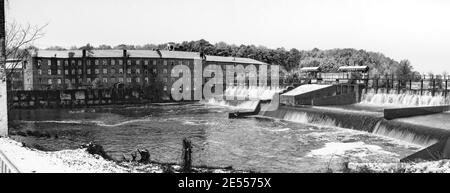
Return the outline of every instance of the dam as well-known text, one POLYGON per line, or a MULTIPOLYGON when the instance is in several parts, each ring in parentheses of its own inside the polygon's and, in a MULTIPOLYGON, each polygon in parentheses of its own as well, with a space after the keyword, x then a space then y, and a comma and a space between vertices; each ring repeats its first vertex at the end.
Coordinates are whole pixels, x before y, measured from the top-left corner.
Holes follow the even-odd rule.
POLYGON ((393 90, 389 92, 381 91, 377 93, 366 88, 358 88, 360 85, 345 85, 346 89, 342 90, 343 85, 315 84, 305 84, 285 93, 281 93, 271 101, 272 104, 262 103, 258 113, 252 113, 258 117, 269 117, 282 120, 306 124, 312 124, 322 126, 343 128, 361 131, 396 139, 424 147, 417 156, 413 154, 402 159, 402 161, 413 161, 414 159, 427 160, 432 160, 448 158, 449 148, 447 144, 450 134, 450 124, 446 121, 450 119, 449 105, 449 99, 442 94, 431 95, 431 91, 421 95, 413 92, 400 92, 393 90), (440 144, 438 150, 434 147, 440 144), (273 107, 274 103, 278 107, 273 107))

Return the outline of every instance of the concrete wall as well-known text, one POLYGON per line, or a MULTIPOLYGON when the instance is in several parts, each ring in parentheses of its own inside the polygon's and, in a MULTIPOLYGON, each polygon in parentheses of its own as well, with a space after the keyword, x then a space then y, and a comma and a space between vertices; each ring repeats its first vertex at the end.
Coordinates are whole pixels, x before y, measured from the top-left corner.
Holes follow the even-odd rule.
POLYGON ((347 94, 333 96, 325 97, 314 99, 313 98, 312 105, 315 106, 320 106, 339 105, 347 105, 357 103, 357 94, 355 93, 351 93, 347 94))
POLYGON ((328 87, 316 90, 302 94, 295 96, 284 96, 282 95, 280 99, 281 104, 290 105, 290 106, 299 105, 312 105, 312 101, 317 98, 321 98, 325 96, 331 96, 336 95, 336 86, 330 86, 332 87, 328 87))
POLYGON ((450 106, 433 106, 427 107, 429 106, 425 107, 418 107, 398 108, 384 109, 384 118, 388 120, 399 118, 409 117, 416 116, 434 114, 445 112, 450 110, 450 106))

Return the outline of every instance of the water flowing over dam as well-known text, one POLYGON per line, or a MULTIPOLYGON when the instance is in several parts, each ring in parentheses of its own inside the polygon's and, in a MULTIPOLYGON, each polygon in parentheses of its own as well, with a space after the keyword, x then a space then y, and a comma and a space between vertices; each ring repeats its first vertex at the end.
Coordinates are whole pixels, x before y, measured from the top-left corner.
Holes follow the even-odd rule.
MULTIPOLYGON (((399 93, 393 90, 387 93, 381 90, 377 93, 373 90, 364 91, 363 89, 360 103, 351 105, 331 106, 316 107, 312 106, 290 106, 282 105, 275 107, 268 108, 268 103, 261 103, 261 110, 258 115, 292 122, 315 125, 321 127, 335 127, 363 131, 374 134, 396 139, 425 147, 433 144, 441 140, 447 139, 450 135, 450 131, 443 127, 434 127, 424 122, 423 124, 411 123, 412 118, 408 118, 400 120, 387 120, 383 118, 383 109, 391 107, 403 107, 432 106, 449 104, 449 100, 437 93, 434 97, 429 93, 420 94, 411 92, 399 93)), ((236 110, 249 110, 256 109, 258 102, 257 100, 238 101, 236 100, 216 100, 212 99, 206 102, 207 104, 223 106, 229 107, 236 110)), ((263 99, 270 98, 274 104, 274 100, 280 100, 274 96, 279 94, 276 89, 266 89, 260 88, 260 93, 265 93, 263 99)), ((239 89, 233 88, 225 92, 239 95, 247 92, 250 89, 239 89)))
POLYGON ((440 140, 447 139, 450 135, 450 130, 436 128, 420 125, 397 121, 393 121, 385 120, 380 113, 373 112, 351 111, 332 108, 328 109, 324 108, 298 108, 294 107, 280 106, 278 110, 274 111, 265 111, 260 112, 260 115, 305 124, 312 124, 323 127, 336 127, 363 131, 392 138, 397 139, 419 145, 425 147, 433 144, 440 140))
POLYGON ((227 88, 224 93, 224 97, 228 98, 237 99, 258 100, 268 100, 272 99, 273 95, 276 93, 278 93, 284 89, 277 87, 273 88, 269 87, 255 87, 235 86, 230 86, 232 87, 227 87, 227 88))
POLYGON ((399 92, 395 90, 392 90, 388 92, 384 91, 379 91, 377 94, 374 89, 368 89, 367 94, 364 90, 363 93, 361 103, 367 104, 389 106, 433 106, 446 105, 450 104, 449 97, 444 97, 441 93, 437 93, 433 96, 431 92, 425 92, 421 95, 420 93, 409 91, 403 92, 399 92))

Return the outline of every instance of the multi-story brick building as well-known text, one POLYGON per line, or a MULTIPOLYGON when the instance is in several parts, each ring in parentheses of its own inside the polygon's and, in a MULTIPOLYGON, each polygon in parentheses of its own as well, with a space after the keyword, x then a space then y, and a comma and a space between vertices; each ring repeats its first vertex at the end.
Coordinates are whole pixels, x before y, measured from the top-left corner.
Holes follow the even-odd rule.
MULTIPOLYGON (((252 64, 257 67, 263 65, 267 66, 267 64, 262 62, 247 58, 211 56, 202 56, 197 52, 188 52, 161 50, 154 51, 150 50, 77 50, 64 51, 38 50, 30 58, 24 71, 25 90, 68 89, 101 88, 110 88, 118 85, 122 85, 126 87, 144 87, 154 84, 162 84, 163 91, 169 93, 172 85, 178 78, 171 76, 171 71, 174 66, 182 64, 188 66, 191 72, 194 72, 194 64, 202 64, 203 68, 211 64, 215 64, 222 67, 224 80, 226 66, 233 65, 243 65, 244 67, 252 64)), ((194 74, 192 73, 192 85, 194 74)), ((203 83, 208 80, 204 78, 203 83)))
POLYGON ((6 62, 7 83, 7 89, 8 91, 13 90, 23 90, 24 86, 24 84, 23 67, 26 62, 19 59, 8 59, 6 62))

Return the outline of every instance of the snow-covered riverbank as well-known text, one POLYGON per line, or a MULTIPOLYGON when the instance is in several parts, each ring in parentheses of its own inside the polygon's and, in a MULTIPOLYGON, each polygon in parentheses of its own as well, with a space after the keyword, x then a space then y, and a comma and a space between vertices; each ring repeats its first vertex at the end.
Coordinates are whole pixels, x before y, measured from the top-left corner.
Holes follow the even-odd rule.
MULTIPOLYGON (((89 154, 86 149, 66 150, 51 152, 47 152, 25 147, 23 144, 8 138, 0 138, 0 150, 14 165, 21 173, 152 173, 175 172, 179 171, 181 167, 176 165, 160 164, 154 163, 146 164, 142 164, 130 162, 124 163, 117 163, 113 161, 106 160, 100 156, 89 154)), ((197 168, 193 168, 193 172, 208 173, 225 173, 236 172, 240 173, 243 171, 236 171, 232 169, 197 168)))
POLYGON ((407 163, 349 163, 347 172, 368 173, 450 173, 450 160, 440 160, 438 161, 415 162, 407 163))
POLYGON ((54 152, 45 152, 25 147, 20 143, 7 138, 0 138, 0 149, 5 155, 15 166, 21 173, 99 173, 116 173, 133 172, 133 170, 128 168, 122 167, 111 161, 108 161, 97 155, 88 154, 85 149, 70 150, 66 150, 54 152))

